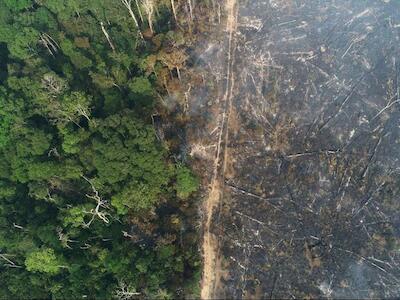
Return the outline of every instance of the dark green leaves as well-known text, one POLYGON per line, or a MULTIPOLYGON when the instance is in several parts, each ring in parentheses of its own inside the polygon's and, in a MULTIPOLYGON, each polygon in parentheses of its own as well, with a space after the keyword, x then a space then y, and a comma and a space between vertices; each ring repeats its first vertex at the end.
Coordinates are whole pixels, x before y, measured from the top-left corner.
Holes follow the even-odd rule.
POLYGON ((112 298, 119 289, 126 287, 144 297, 174 297, 196 265, 192 261, 197 255, 192 239, 186 239, 186 231, 191 231, 191 225, 185 224, 184 209, 179 206, 197 187, 197 182, 187 168, 174 165, 172 158, 157 138, 150 119, 157 93, 162 93, 160 86, 155 84, 157 56, 147 42, 138 42, 136 29, 132 30, 132 21, 121 1, 73 0, 2 0, 0 4, 0 188, 0 253, 12 261, 0 260, 0 298, 53 298, 57 299, 112 298), (112 50, 100 26, 101 21, 116 50, 112 50))

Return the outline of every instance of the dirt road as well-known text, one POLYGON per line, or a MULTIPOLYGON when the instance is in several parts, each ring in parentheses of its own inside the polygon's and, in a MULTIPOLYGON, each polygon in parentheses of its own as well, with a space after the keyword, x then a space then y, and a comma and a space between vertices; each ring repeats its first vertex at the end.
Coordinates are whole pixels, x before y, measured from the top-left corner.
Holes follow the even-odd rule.
POLYGON ((226 31, 228 36, 226 66, 226 81, 225 92, 222 100, 219 104, 218 117, 219 121, 218 138, 215 155, 213 175, 209 194, 204 204, 205 219, 203 241, 203 274, 201 286, 201 299, 211 299, 215 297, 214 291, 217 287, 221 274, 221 262, 218 256, 219 248, 218 238, 211 231, 212 218, 223 196, 227 156, 227 146, 229 142, 229 121, 231 112, 232 98, 232 94, 234 83, 234 76, 232 71, 232 67, 234 62, 234 38, 237 22, 237 5, 236 0, 226 0, 225 6, 226 20, 226 31))

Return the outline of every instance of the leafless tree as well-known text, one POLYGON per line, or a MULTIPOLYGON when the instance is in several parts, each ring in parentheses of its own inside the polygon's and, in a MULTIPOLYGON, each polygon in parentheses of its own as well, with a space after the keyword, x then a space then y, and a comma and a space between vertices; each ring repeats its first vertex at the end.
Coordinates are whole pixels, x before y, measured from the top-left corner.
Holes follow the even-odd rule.
POLYGON ((73 242, 77 242, 74 240, 72 240, 68 238, 68 235, 62 232, 62 228, 60 227, 58 227, 57 230, 57 232, 59 240, 60 241, 62 246, 69 249, 72 249, 70 245, 67 243, 73 242))
POLYGON ((48 151, 48 157, 53 156, 54 156, 58 158, 60 158, 60 155, 56 147, 54 147, 48 151))
POLYGON ((109 44, 113 51, 114 52, 115 52, 115 48, 111 40, 107 31, 106 30, 103 22, 100 22, 101 27, 102 31, 106 38, 109 44))
POLYGON ((143 36, 140 30, 139 24, 135 15, 132 9, 131 4, 132 1, 130 0, 121 0, 122 3, 127 9, 134 22, 137 29, 140 37, 143 39, 143 36))
POLYGON ((153 23, 152 25, 153 19, 152 21, 154 10, 154 4, 153 0, 143 0, 143 6, 145 10, 147 17, 147 19, 151 33, 154 33, 153 28, 153 23))
POLYGON ((6 257, 11 255, 0 253, 0 258, 6 262, 4 265, 5 266, 15 268, 20 268, 22 267, 18 265, 13 262, 13 261, 6 257))
POLYGON ((187 0, 190 14, 190 18, 192 22, 193 20, 193 10, 191 0, 187 0))
POLYGON ((143 24, 144 21, 143 16, 141 12, 140 6, 138 0, 135 0, 136 5, 139 15, 140 19, 143 24))
POLYGON ((42 45, 46 46, 45 47, 52 56, 58 52, 59 46, 57 42, 49 35, 46 33, 41 33, 40 36, 39 41, 42 45))
POLYGON ((77 104, 76 109, 77 113, 81 116, 85 117, 88 120, 86 121, 90 121, 90 116, 89 118, 90 113, 88 109, 84 106, 81 104, 77 104))
POLYGON ((114 294, 114 297, 119 300, 126 300, 137 299, 140 294, 140 293, 136 291, 136 289, 130 286, 123 282, 119 282, 119 285, 114 294))
POLYGON ((177 22, 177 18, 175 6, 174 0, 170 0, 173 13, 175 21, 177 22))
POLYGON ((66 90, 67 86, 66 81, 57 76, 55 73, 48 73, 44 74, 42 79, 41 82, 42 87, 54 98, 55 98, 66 90))
POLYGON ((96 206, 95 208, 90 210, 91 211, 84 211, 84 213, 91 215, 91 219, 87 223, 83 223, 85 227, 89 227, 93 221, 97 218, 108 224, 109 222, 109 218, 108 220, 109 213, 103 210, 105 209, 109 209, 108 201, 101 198, 98 191, 94 185, 91 180, 82 175, 81 177, 88 182, 91 186, 92 190, 92 194, 86 194, 86 197, 95 201, 96 202, 96 206))
POLYGON ((25 228, 24 227, 19 225, 15 223, 13 223, 13 227, 21 230, 25 230, 25 228))
POLYGON ((398 99, 394 101, 389 101, 389 103, 374 116, 371 120, 371 121, 376 119, 378 117, 385 111, 395 104, 396 104, 400 102, 400 99, 398 99))

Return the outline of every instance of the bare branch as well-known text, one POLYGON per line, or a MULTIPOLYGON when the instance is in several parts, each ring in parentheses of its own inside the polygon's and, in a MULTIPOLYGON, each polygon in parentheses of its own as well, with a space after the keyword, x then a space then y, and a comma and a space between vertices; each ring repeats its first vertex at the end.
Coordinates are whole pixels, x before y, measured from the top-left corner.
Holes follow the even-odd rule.
POLYGON ((101 27, 102 31, 106 38, 109 44, 113 51, 114 52, 115 52, 115 48, 109 36, 109 35, 104 26, 104 23, 102 22, 100 22, 101 27))
POLYGON ((143 16, 141 12, 140 6, 139 5, 138 0, 135 0, 136 5, 139 15, 140 19, 143 24, 144 21, 143 16))
POLYGON ((140 295, 140 293, 136 291, 136 289, 130 286, 123 282, 120 282, 118 287, 114 294, 115 298, 121 300, 128 300, 138 298, 136 297, 140 295))
POLYGON ((388 109, 395 104, 400 102, 400 99, 398 99, 392 102, 389 102, 383 109, 378 112, 379 113, 375 115, 371 120, 371 121, 375 119, 381 115, 384 111, 388 109))
POLYGON ((152 19, 154 11, 154 4, 153 0, 143 0, 143 5, 147 15, 147 19, 151 33, 154 33, 153 28, 153 23, 152 19))
POLYGON ((105 200, 101 199, 97 190, 93 184, 89 179, 82 175, 81 177, 87 181, 91 186, 93 193, 92 195, 86 194, 86 198, 92 199, 96 201, 96 206, 95 208, 90 210, 91 211, 84 211, 84 213, 92 215, 91 219, 87 223, 83 223, 85 227, 89 227, 96 217, 103 221, 103 222, 108 224, 109 222, 109 218, 108 220, 109 213, 100 210, 103 209, 109 209, 108 202, 105 200))
POLYGON ((175 7, 174 0, 170 0, 173 13, 175 21, 176 22, 177 22, 177 18, 176 11, 175 7))
POLYGON ((45 47, 52 56, 54 57, 54 54, 58 52, 59 46, 57 42, 49 35, 47 33, 44 33, 40 34, 39 42, 43 45, 45 46, 45 47))
POLYGON ((139 25, 135 15, 132 9, 131 4, 131 0, 121 0, 122 4, 127 8, 129 13, 133 20, 138 31, 139 35, 141 39, 144 39, 142 33, 141 33, 139 25))
POLYGON ((8 263, 6 264, 5 265, 5 266, 17 268, 21 268, 21 266, 17 265, 12 261, 8 258, 5 256, 8 254, 1 254, 0 252, 0 258, 6 261, 8 263))

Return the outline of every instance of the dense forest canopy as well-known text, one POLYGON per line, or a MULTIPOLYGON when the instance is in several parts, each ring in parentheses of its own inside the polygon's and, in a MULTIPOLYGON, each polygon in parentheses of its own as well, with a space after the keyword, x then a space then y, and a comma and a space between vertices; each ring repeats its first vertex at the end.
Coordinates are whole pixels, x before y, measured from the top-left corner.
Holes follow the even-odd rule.
POLYGON ((0 0, 0 276, 0 298, 98 298, 125 297, 156 298, 187 297, 196 293, 199 271, 197 236, 192 219, 196 212, 190 196, 197 190, 198 181, 187 167, 172 153, 174 149, 158 138, 152 119, 158 100, 164 92, 166 78, 179 77, 179 68, 187 58, 179 45, 180 34, 175 30, 171 8, 161 1, 35 0, 0 0))

